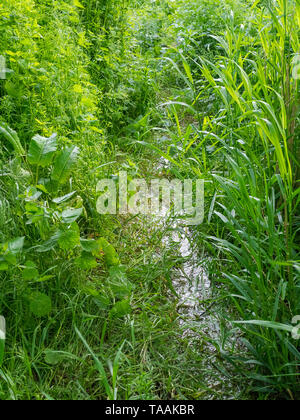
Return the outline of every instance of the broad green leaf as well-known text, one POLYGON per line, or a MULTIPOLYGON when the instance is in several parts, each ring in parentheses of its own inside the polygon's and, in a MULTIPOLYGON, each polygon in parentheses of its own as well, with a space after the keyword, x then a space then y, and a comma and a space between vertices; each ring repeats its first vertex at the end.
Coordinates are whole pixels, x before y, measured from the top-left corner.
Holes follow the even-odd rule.
POLYGON ((80 242, 83 250, 96 256, 98 255, 99 256, 100 245, 99 244, 96 240, 92 239, 87 239, 81 238, 80 242))
POLYGON ((82 252, 81 256, 75 260, 77 266, 84 270, 90 270, 97 267, 98 264, 96 258, 91 255, 91 254, 86 252, 82 252))
POLYGON ((131 306, 129 302, 130 301, 124 300, 117 302, 113 308, 111 309, 110 313, 113 318, 120 318, 131 313, 132 311, 132 310, 131 306))
POLYGON ((60 197, 58 197, 52 200, 55 204, 60 204, 69 200, 76 192, 77 191, 74 191, 64 196, 60 197))
POLYGON ((40 317, 48 316, 52 309, 52 303, 50 297, 43 293, 37 292, 33 292, 30 296, 29 298, 30 302, 30 310, 35 316, 40 317))
POLYGON ((70 224, 76 221, 81 215, 83 211, 83 208, 78 208, 80 209, 68 209, 62 212, 61 214, 61 218, 63 223, 70 224))
POLYGON ((116 266, 120 265, 120 260, 118 255, 114 247, 104 238, 100 238, 98 241, 102 250, 104 254, 106 264, 109 266, 116 266))
POLYGON ((24 245, 25 237, 19 237, 8 242, 7 245, 7 250, 14 255, 16 255, 23 251, 22 250, 24 245))
POLYGON ((66 250, 70 250, 80 244, 80 233, 79 228, 76 222, 69 227, 63 228, 60 229, 58 243, 61 249, 66 250))
POLYGON ((38 135, 34 136, 30 143, 28 155, 28 159, 30 164, 39 166, 44 167, 49 166, 51 162, 55 152, 57 151, 57 134, 53 134, 52 136, 48 138, 38 135))
POLYGON ((39 274, 39 273, 34 262, 30 261, 28 261, 25 263, 25 267, 22 274, 23 275, 23 279, 29 281, 38 278, 39 274))
POLYGON ((98 293, 97 296, 93 296, 95 295, 93 294, 91 289, 87 289, 86 292, 94 297, 94 301, 99 308, 99 309, 103 310, 107 310, 108 308, 111 304, 111 298, 102 294, 98 293))
POLYGON ((60 152, 54 163, 52 175, 52 179, 60 184, 64 184, 68 179, 79 154, 79 147, 72 146, 60 152))
POLYGON ((7 263, 11 265, 17 265, 17 259, 16 255, 13 254, 9 252, 7 252, 4 256, 4 258, 7 263))
POLYGON ((110 280, 115 281, 119 281, 119 282, 123 281, 127 281, 126 271, 126 267, 124 266, 118 265, 120 266, 112 266, 109 270, 110 280))
POLYGON ((40 184, 36 186, 37 189, 45 193, 46 194, 50 193, 49 192, 44 185, 40 184))
POLYGON ((10 128, 7 124, 2 122, 1 124, 0 122, 0 134, 2 134, 10 143, 14 148, 15 152, 21 156, 24 156, 25 154, 24 148, 22 146, 18 136, 16 132, 10 128))
POLYGON ((7 262, 1 261, 0 264, 0 271, 7 271, 9 268, 9 266, 7 262))
POLYGON ((0 262, 0 271, 4 271, 8 269, 7 263, 10 265, 16 265, 17 263, 17 257, 22 251, 24 244, 25 237, 20 237, 10 241, 3 245, 2 246, 2 254, 0 262))
POLYGON ((38 201, 39 199, 42 195, 42 191, 39 191, 36 187, 32 186, 31 186, 27 188, 24 195, 25 197, 25 201, 28 202, 38 201))

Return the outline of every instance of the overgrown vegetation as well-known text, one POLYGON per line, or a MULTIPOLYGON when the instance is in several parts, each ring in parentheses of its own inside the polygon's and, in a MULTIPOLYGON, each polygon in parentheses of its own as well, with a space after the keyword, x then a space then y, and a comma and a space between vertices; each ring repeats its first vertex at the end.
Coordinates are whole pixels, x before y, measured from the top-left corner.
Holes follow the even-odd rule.
POLYGON ((138 0, 111 1, 105 0, 2 0, 0 7, 0 52, 9 68, 0 84, 0 312, 7 320, 6 346, 0 336, 0 399, 280 399, 299 399, 300 351, 292 319, 300 313, 299 215, 299 59, 300 4, 298 0, 226 0, 158 1, 138 0), (99 215, 96 210, 96 183, 103 178, 117 178, 120 169, 128 171, 129 177, 161 176, 205 179, 205 221, 201 226, 191 229, 191 241, 198 250, 212 285, 211 295, 200 303, 218 329, 218 336, 205 328, 201 318, 192 324, 193 336, 182 334, 187 327, 180 324, 172 276, 183 260, 175 243, 166 247, 164 239, 174 227, 164 230, 149 218, 99 215), (158 162, 161 156, 169 162, 162 170, 158 162))

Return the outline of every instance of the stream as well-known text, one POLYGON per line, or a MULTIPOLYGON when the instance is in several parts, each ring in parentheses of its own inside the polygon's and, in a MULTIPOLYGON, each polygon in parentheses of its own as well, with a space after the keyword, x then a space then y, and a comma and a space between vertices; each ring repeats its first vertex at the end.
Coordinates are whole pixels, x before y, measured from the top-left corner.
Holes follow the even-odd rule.
MULTIPOLYGON (((168 209, 161 208, 161 216, 151 216, 151 226, 155 225, 155 229, 164 232, 162 243, 166 250, 176 250, 179 257, 183 262, 179 265, 174 265, 171 274, 173 293, 170 292, 170 299, 176 299, 179 325, 182 337, 188 339, 190 345, 201 346, 203 355, 205 376, 205 387, 212 390, 207 393, 208 399, 213 399, 218 395, 222 395, 222 399, 235 399, 237 394, 241 392, 239 386, 231 379, 235 376, 231 365, 224 360, 219 370, 219 353, 212 342, 221 342, 220 320, 213 309, 215 304, 212 285, 206 267, 208 257, 205 253, 201 256, 191 228, 185 226, 175 217, 171 217, 168 209)), ((238 345, 239 338, 233 332, 228 341, 226 347, 238 345)), ((162 169, 168 167, 164 158, 158 168, 158 172, 162 169)))

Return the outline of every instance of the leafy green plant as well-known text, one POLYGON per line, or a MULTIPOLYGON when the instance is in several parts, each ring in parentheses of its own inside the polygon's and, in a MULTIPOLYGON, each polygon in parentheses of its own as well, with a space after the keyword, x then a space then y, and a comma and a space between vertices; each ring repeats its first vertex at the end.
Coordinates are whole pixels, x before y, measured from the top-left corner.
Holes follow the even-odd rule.
POLYGON ((292 317, 300 312, 299 249, 299 80, 294 79, 291 64, 299 49, 299 0, 248 0, 150 0, 2 0, 0 10, 0 55, 5 57, 10 71, 0 83, 0 310, 8 322, 8 339, 5 344, 0 335, 0 399, 70 400, 112 399, 189 399, 290 398, 299 398, 299 344, 293 337, 292 317), (172 279, 183 259, 178 257, 177 244, 162 246, 163 236, 173 237, 173 233, 154 225, 149 218, 102 216, 95 211, 96 185, 99 179, 113 177, 122 168, 128 171, 128 179, 161 175, 169 177, 206 179, 206 223, 191 232, 191 245, 198 245, 211 282, 208 299, 199 302, 204 310, 197 319, 187 320, 188 326, 178 321, 177 290, 173 290, 172 279), (170 163, 160 165, 160 155, 170 163), (211 331, 211 325, 218 326, 218 334, 211 331))
POLYGON ((5 138, 13 147, 16 153, 21 156, 25 154, 24 150, 21 144, 18 136, 16 132, 9 127, 6 123, 2 122, 0 124, 0 134, 5 137, 5 138))
MULTIPOLYGON (((79 196, 74 197, 77 191, 71 191, 62 196, 57 196, 58 192, 62 190, 67 182, 76 163, 79 153, 79 148, 71 146, 59 151, 56 133, 48 138, 37 135, 31 140, 26 158, 29 165, 27 169, 32 174, 31 183, 19 197, 24 201, 25 213, 27 220, 26 224, 33 226, 37 229, 40 237, 35 244, 30 237, 25 237, 13 239, 2 245, 0 256, 0 271, 6 271, 13 268, 21 269, 23 278, 27 283, 36 283, 47 280, 47 276, 41 276, 35 263, 26 257, 34 250, 40 253, 51 252, 58 248, 62 253, 73 254, 74 250, 82 251, 75 261, 81 269, 88 270, 98 267, 98 260, 103 258, 108 267, 120 265, 120 260, 113 246, 104 237, 97 240, 81 238, 78 222, 79 218, 83 216, 84 210, 79 196)), ((30 311, 37 317, 47 316, 51 311, 51 299, 44 293, 35 291, 28 295, 30 311)))

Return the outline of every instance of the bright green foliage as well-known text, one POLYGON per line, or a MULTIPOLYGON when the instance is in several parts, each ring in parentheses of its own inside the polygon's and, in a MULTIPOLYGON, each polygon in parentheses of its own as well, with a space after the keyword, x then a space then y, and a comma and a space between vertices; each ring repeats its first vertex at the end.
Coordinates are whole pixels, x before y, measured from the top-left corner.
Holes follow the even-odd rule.
POLYGON ((128 301, 127 300, 124 300, 117 302, 112 309, 110 313, 113 318, 116 317, 118 318, 123 317, 131 313, 132 309, 128 301))
POLYGON ((32 261, 26 261, 25 266, 25 267, 22 274, 25 281, 36 280, 39 276, 39 272, 38 272, 36 264, 32 261))
POLYGON ((37 292, 35 292, 30 295, 29 299, 30 303, 30 310, 35 316, 40 317, 46 316, 50 314, 52 306, 51 301, 51 300, 48 296, 43 293, 37 292))
POLYGON ((118 266, 120 263, 120 261, 115 249, 114 248, 105 238, 100 238, 98 241, 100 248, 101 251, 103 251, 106 264, 109 266, 118 266))
POLYGON ((58 236, 58 245, 59 245, 61 249, 66 250, 72 249, 78 245, 80 244, 80 235, 79 228, 76 222, 74 222, 69 226, 60 228, 58 236))
POLYGON ((0 81, 0 312, 7 320, 7 340, 0 339, 0 399, 87 399, 181 399, 298 399, 300 355, 292 318, 300 314, 299 241, 299 83, 293 67, 299 48, 300 0, 55 0, 2 0, 0 6, 0 56, 4 56, 9 70, 0 81), (190 231, 191 242, 211 283, 211 290, 203 292, 203 312, 184 323, 178 307, 179 290, 174 290, 172 278, 186 258, 178 257, 178 244, 173 244, 174 229, 162 228, 148 218, 99 215, 96 210, 96 185, 100 178, 116 179, 120 169, 128 171, 128 179, 154 177, 205 179, 206 218, 204 224, 190 231), (162 170, 159 157, 169 161, 162 170))
POLYGON ((170 132, 172 142, 163 155, 181 174, 192 174, 210 179, 207 192, 212 198, 207 204, 208 226, 198 232, 199 241, 214 257, 210 274, 215 281, 228 288, 236 312, 233 316, 221 309, 221 316, 229 322, 236 318, 244 334, 243 341, 249 352, 248 364, 253 363, 257 366, 250 372, 244 364, 246 358, 237 356, 237 348, 231 351, 225 350, 226 341, 221 345, 215 340, 215 347, 247 377, 254 380, 256 391, 276 394, 287 390, 294 395, 298 395, 300 352, 291 336, 293 316, 299 313, 299 242, 296 237, 299 227, 299 158, 299 80, 292 78, 292 62, 299 49, 299 7, 293 2, 282 0, 278 2, 268 2, 267 8, 257 2, 253 7, 254 13, 241 26, 233 15, 223 36, 212 35, 212 39, 219 51, 212 61, 204 54, 196 57, 193 49, 185 55, 178 51, 177 64, 171 59, 173 67, 189 92, 184 101, 170 101, 166 104, 169 108, 168 114, 178 129, 170 132), (182 129, 181 121, 192 117, 195 121, 182 129))
POLYGON ((24 237, 20 237, 22 238, 18 238, 10 240, 6 243, 1 245, 0 264, 0 270, 2 271, 7 270, 11 266, 16 266, 17 264, 18 258, 22 252, 24 244, 24 237))
POLYGON ((17 133, 9 127, 6 123, 2 122, 0 124, 0 133, 13 147, 16 153, 20 155, 24 155, 24 150, 22 146, 18 137, 17 133))
POLYGON ((46 167, 50 165, 55 152, 57 151, 57 135, 55 134, 48 138, 46 138, 38 135, 34 136, 30 144, 28 154, 28 160, 31 165, 35 165, 43 167, 46 167))
POLYGON ((70 175, 73 166, 80 150, 76 147, 70 147, 60 152, 54 163, 52 175, 51 174, 52 179, 60 184, 64 184, 67 180, 70 175))

